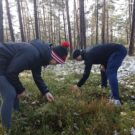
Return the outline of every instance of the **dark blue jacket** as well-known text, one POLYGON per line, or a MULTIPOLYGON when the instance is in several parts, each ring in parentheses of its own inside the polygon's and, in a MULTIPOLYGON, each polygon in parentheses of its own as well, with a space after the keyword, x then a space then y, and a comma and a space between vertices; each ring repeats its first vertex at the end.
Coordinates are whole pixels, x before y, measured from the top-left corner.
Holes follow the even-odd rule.
POLYGON ((51 51, 49 46, 43 42, 39 40, 34 40, 30 43, 24 43, 26 42, 18 43, 8 43, 0 44, 0 75, 5 75, 10 83, 15 87, 17 93, 19 94, 23 92, 25 90, 20 81, 18 76, 20 72, 24 71, 25 70, 31 70, 32 72, 33 77, 36 84, 43 95, 47 92, 48 92, 48 89, 46 85, 41 77, 41 67, 44 66, 48 65, 51 58, 51 51))
POLYGON ((82 51, 82 54, 81 54, 85 64, 85 67, 83 76, 78 83, 77 86, 81 87, 86 81, 88 78, 90 74, 91 69, 93 64, 101 64, 105 66, 106 68, 108 60, 111 55, 115 52, 118 51, 123 50, 124 54, 125 53, 127 52, 124 46, 119 44, 109 43, 110 44, 105 44, 101 45, 103 44, 92 46, 94 47, 90 47, 82 51))

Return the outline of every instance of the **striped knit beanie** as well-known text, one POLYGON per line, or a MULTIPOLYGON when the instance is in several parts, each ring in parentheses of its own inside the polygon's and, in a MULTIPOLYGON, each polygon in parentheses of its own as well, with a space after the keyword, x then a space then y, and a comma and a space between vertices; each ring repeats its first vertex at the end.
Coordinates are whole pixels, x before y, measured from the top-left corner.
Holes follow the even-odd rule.
POLYGON ((69 42, 65 41, 61 43, 62 44, 53 48, 51 54, 52 58, 58 62, 60 64, 64 64, 65 61, 68 54, 68 47, 70 46, 69 42))

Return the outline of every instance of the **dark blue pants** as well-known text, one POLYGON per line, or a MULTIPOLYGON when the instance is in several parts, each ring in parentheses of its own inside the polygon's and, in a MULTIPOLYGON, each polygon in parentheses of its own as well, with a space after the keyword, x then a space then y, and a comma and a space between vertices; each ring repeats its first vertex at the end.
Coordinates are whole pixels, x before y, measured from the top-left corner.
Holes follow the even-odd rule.
POLYGON ((102 88, 106 88, 107 86, 107 77, 106 72, 101 70, 101 86, 102 88))
POLYGON ((109 81, 109 83, 111 91, 112 96, 114 99, 118 99, 118 100, 120 99, 119 95, 118 84, 117 76, 117 72, 122 63, 123 60, 127 53, 127 51, 125 47, 121 46, 120 47, 118 50, 119 51, 114 52, 110 57, 107 63, 106 72, 101 72, 101 85, 105 87, 107 86, 107 78, 109 81))
POLYGON ((15 89, 8 81, 5 76, 0 76, 0 93, 2 97, 1 113, 2 123, 3 127, 8 128, 12 127, 11 126, 11 117, 13 109, 18 110, 19 108, 19 101, 16 97, 16 93, 15 89))

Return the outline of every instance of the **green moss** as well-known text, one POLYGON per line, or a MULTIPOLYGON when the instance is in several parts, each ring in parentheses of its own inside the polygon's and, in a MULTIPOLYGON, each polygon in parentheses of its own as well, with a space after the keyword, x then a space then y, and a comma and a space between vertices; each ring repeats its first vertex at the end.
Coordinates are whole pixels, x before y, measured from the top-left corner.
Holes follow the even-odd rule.
MULTIPOLYGON (((71 93, 71 85, 81 76, 76 74, 65 76, 65 79, 63 81, 59 81, 56 76, 49 72, 49 73, 42 74, 51 91, 55 96, 55 103, 48 103, 40 94, 35 86, 34 82, 30 79, 23 77, 22 76, 22 80, 25 86, 28 90, 28 96, 22 99, 21 104, 21 108, 20 113, 13 113, 13 120, 11 132, 11 135, 85 135, 112 135, 116 129, 121 135, 125 135, 130 134, 131 127, 135 127, 135 114, 134 107, 135 109, 135 104, 132 103, 133 101, 127 98, 125 92, 125 88, 127 92, 130 91, 130 93, 134 92, 133 89, 127 88, 121 84, 120 89, 123 101, 123 106, 118 108, 108 103, 109 89, 103 90, 99 87, 100 83, 100 79, 99 75, 92 74, 87 82, 81 89, 82 93, 79 97, 71 93)), ((130 80, 130 78, 127 79, 130 80)))

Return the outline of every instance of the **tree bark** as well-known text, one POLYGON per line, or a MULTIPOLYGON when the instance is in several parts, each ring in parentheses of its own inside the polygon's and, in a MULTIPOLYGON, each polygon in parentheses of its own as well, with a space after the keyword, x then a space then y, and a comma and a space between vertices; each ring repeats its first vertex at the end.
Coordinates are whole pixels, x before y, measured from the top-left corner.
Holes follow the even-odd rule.
POLYGON ((0 42, 3 42, 4 40, 4 36, 3 23, 3 4, 2 0, 0 0, 0 42))
POLYGON ((68 0, 65 0, 66 4, 66 8, 67 16, 68 28, 68 32, 70 44, 70 57, 72 54, 72 41, 71 28, 69 14, 69 9, 68 0))
POLYGON ((60 19, 60 8, 59 11, 58 10, 59 14, 58 20, 59 18, 58 22, 59 20, 59 27, 58 25, 59 29, 59 33, 58 31, 59 37, 59 45, 61 42, 61 30, 60 19))
POLYGON ((109 10, 107 8, 106 15, 107 16, 106 19, 107 17, 106 22, 107 23, 106 30, 106 42, 109 43, 109 10))
POLYGON ((103 45, 105 42, 105 21, 106 17, 105 16, 105 12, 106 0, 103 0, 103 4, 102 15, 102 33, 101 37, 103 45))
POLYGON ((79 0, 80 14, 80 43, 81 49, 86 48, 86 31, 85 20, 84 7, 84 0, 79 0))
POLYGON ((98 36, 99 35, 98 32, 98 0, 96 0, 96 43, 97 45, 99 41, 98 36))
POLYGON ((135 0, 134 1, 133 8, 132 21, 132 26, 130 39, 129 50, 129 55, 134 55, 134 48, 135 34, 135 0))
POLYGON ((18 14, 19 22, 21 34, 21 39, 24 43, 25 39, 23 27, 22 18, 21 11, 20 4, 19 0, 17 0, 18 14))
MULTIPOLYGON (((67 40, 66 31, 66 23, 65 18, 66 20, 65 15, 65 8, 63 8, 63 12, 62 15, 63 13, 63 18, 64 30, 64 36, 65 42, 67 40)), ((63 2, 64 4, 64 1, 63 2)))
POLYGON ((6 7, 8 20, 9 27, 11 38, 12 41, 15 41, 14 32, 12 22, 10 11, 9 5, 9 1, 7 0, 6 1, 6 7))
POLYGON ((37 6, 37 0, 34 0, 34 15, 35 23, 35 27, 36 39, 39 39, 39 28, 38 19, 37 6))

